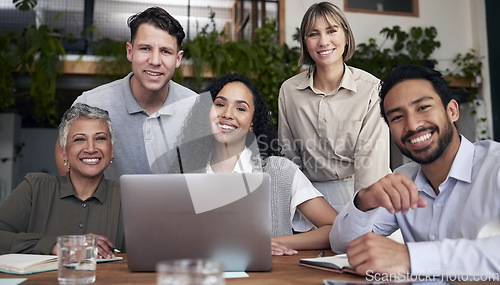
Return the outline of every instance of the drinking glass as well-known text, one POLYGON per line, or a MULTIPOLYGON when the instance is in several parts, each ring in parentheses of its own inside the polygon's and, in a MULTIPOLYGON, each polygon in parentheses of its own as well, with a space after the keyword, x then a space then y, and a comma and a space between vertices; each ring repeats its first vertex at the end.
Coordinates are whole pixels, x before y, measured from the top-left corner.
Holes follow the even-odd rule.
POLYGON ((97 236, 83 235, 68 235, 64 236, 58 236, 57 241, 58 267, 58 280, 59 284, 90 284, 95 282, 96 274, 96 263, 98 252, 98 240, 97 236))
POLYGON ((169 260, 160 262, 156 265, 157 277, 157 285, 225 285, 225 280, 223 276, 223 266, 221 262, 215 260, 205 259, 180 259, 176 260, 169 260))

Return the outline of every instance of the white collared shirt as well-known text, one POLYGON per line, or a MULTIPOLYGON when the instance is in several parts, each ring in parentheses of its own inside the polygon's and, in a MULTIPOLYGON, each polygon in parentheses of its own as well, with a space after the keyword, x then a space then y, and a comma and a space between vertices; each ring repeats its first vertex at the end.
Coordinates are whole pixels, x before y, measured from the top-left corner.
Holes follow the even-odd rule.
MULTIPOLYGON (((305 175, 298 168, 294 175, 291 192, 290 214, 292 218, 292 226, 295 231, 303 232, 308 231, 315 227, 313 223, 308 220, 297 208, 301 204, 306 201, 318 197, 323 197, 323 195, 316 189, 305 175)), ((240 155, 236 164, 233 170, 233 173, 246 173, 253 172, 252 158, 253 154, 249 148, 245 147, 245 148, 240 155)), ((208 162, 206 169, 206 173, 215 173, 208 162)))

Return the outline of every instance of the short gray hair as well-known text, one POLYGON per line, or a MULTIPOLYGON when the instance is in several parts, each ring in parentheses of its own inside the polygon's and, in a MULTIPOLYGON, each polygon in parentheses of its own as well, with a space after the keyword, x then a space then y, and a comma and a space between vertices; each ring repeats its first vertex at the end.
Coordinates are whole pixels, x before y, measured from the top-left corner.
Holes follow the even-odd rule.
POLYGON ((59 126, 59 132, 60 146, 65 149, 67 141, 67 136, 69 132, 69 128, 72 123, 76 120, 81 118, 98 119, 103 121, 107 123, 111 138, 112 145, 114 145, 112 124, 109 115, 107 111, 99 108, 90 106, 82 103, 76 103, 64 113, 61 122, 59 126))

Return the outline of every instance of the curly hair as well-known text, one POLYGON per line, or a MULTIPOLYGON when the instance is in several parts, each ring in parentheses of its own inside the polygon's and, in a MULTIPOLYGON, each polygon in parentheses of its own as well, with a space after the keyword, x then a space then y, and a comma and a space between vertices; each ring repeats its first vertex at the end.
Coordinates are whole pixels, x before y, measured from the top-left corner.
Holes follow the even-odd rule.
POLYGON ((255 109, 252 120, 253 126, 253 132, 248 132, 245 145, 262 161, 269 156, 280 155, 280 150, 270 118, 269 112, 262 96, 259 91, 251 81, 245 76, 234 73, 222 76, 217 79, 202 93, 198 97, 184 125, 182 134, 178 141, 176 152, 178 159, 171 168, 170 172, 174 173, 185 172, 204 172, 206 167, 212 156, 215 145, 215 139, 212 133, 209 117, 210 110, 217 95, 226 84, 233 82, 241 82, 251 91, 254 103, 255 109))
POLYGON ((251 92, 255 109, 252 121, 253 125, 253 135, 247 135, 247 140, 246 145, 249 146, 256 138, 261 156, 263 159, 269 156, 280 154, 273 126, 270 119, 270 113, 260 92, 254 84, 245 76, 234 73, 225 75, 216 80, 207 90, 210 92, 213 102, 217 95, 226 84, 233 82, 239 82, 244 84, 251 92))

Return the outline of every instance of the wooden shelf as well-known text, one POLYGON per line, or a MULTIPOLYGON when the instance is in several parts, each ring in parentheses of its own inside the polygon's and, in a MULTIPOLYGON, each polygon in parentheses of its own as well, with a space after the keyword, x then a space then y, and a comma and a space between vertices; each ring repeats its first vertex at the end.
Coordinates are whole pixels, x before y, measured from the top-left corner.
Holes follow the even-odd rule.
POLYGON ((103 69, 104 64, 99 62, 85 61, 70 61, 67 60, 63 61, 63 73, 66 74, 70 74, 91 75, 100 73, 103 69))
MULTIPOLYGON (((454 88, 469 88, 473 87, 473 83, 474 83, 472 79, 466 78, 460 78, 449 76, 443 76, 443 77, 448 83, 449 87, 454 88)), ((477 85, 479 86, 474 86, 474 87, 481 88, 481 84, 477 85)))
MULTIPOLYGON (((100 58, 95 56, 69 56, 64 60, 62 61, 63 65, 63 74, 82 75, 86 75, 103 74, 103 70, 105 74, 112 74, 112 70, 106 71, 107 63, 100 62, 100 58)), ((459 78, 448 76, 443 76, 451 88, 468 88, 472 87, 473 80, 466 78, 459 78)), ((193 68, 190 62, 186 61, 181 64, 180 69, 182 70, 184 78, 189 78, 193 77, 193 68)), ((213 73, 210 71, 205 71, 202 75, 203 78, 213 78, 213 73)), ((481 88, 481 84, 476 87, 481 88)))
MULTIPOLYGON (((110 74, 114 72, 111 70, 107 70, 108 66, 106 63, 101 62, 99 58, 94 56, 81 56, 77 57, 69 57, 62 61, 63 67, 63 74, 78 75, 110 74)), ((183 62, 179 68, 182 70, 184 77, 189 78, 193 77, 193 69, 192 65, 188 62, 183 62)), ((205 71, 202 75, 202 77, 207 78, 212 78, 214 74, 210 71, 205 71)))

